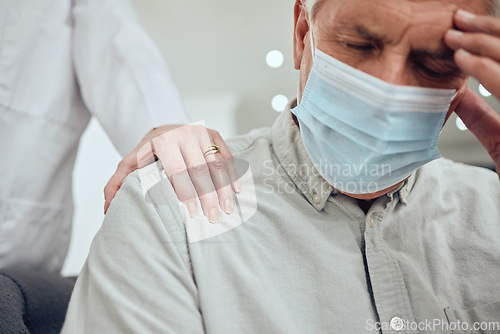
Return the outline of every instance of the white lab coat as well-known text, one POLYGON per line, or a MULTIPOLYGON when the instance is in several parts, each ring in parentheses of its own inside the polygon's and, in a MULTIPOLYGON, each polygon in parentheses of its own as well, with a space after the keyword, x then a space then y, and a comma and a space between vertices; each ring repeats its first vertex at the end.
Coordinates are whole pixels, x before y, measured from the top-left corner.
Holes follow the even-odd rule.
POLYGON ((0 0, 0 227, 0 267, 13 266, 26 266, 53 271, 60 271, 66 255, 70 237, 73 210, 72 197, 72 172, 80 138, 91 117, 95 116, 103 126, 115 146, 122 155, 129 153, 152 127, 168 123, 187 123, 188 119, 160 53, 140 25, 129 0, 0 0))

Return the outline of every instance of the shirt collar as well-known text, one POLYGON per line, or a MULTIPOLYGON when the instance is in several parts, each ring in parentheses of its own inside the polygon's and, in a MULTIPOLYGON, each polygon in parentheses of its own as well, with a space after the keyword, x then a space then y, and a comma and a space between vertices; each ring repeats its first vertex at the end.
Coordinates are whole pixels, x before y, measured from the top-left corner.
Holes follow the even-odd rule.
POLYGON ((408 204, 408 197, 414 185, 416 176, 415 177, 415 173, 413 173, 407 180, 403 182, 400 186, 386 194, 390 199, 391 201, 394 200, 394 194, 398 193, 398 198, 400 203, 406 205, 408 204))
MULTIPOLYGON (((316 210, 322 211, 328 199, 332 194, 336 194, 335 190, 319 173, 310 159, 303 142, 299 128, 294 121, 290 110, 294 108, 297 104, 297 100, 295 99, 290 102, 288 107, 278 118, 274 123, 272 127, 272 136, 274 153, 287 174, 303 194, 308 201, 316 210)), ((385 195, 394 200, 394 194, 398 193, 398 200, 404 205, 408 204, 408 196, 415 183, 415 174, 412 174, 405 182, 395 189, 385 195)))
POLYGON ((305 147, 298 127, 294 121, 289 110, 296 106, 296 99, 290 103, 289 108, 283 112, 274 123, 272 127, 272 134, 273 148, 277 158, 285 171, 312 206, 319 211, 323 210, 327 200, 332 193, 334 189, 319 173, 310 159, 305 147))

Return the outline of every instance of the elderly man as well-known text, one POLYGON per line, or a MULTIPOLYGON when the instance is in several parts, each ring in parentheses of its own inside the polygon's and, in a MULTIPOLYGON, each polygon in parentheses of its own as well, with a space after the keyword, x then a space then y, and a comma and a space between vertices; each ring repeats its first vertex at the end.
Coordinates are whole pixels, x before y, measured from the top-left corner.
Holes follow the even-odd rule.
POLYGON ((236 158, 250 163, 242 181, 242 192, 236 196, 238 209, 215 225, 203 224, 203 216, 190 217, 185 206, 176 199, 169 181, 156 163, 129 176, 112 204, 77 283, 62 333, 309 333, 420 332, 455 333, 465 331, 499 332, 500 294, 498 287, 500 248, 500 187, 497 176, 489 171, 437 158, 436 140, 446 117, 456 108, 496 159, 500 125, 498 117, 466 89, 468 75, 476 75, 490 91, 500 97, 498 57, 499 20, 490 16, 494 9, 488 1, 443 0, 431 1, 392 0, 297 0, 295 6, 294 47, 295 67, 300 70, 298 106, 280 116, 271 129, 260 129, 229 143, 236 158))

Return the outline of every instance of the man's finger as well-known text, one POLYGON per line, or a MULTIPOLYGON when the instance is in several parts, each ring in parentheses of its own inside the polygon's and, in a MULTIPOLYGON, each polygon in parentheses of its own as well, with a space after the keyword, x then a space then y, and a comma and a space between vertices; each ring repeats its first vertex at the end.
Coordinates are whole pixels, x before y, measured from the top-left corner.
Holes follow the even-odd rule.
POLYGON ((454 58, 455 62, 463 71, 479 80, 484 87, 490 92, 497 97, 500 97, 500 86, 497 79, 500 78, 500 64, 497 62, 489 58, 476 55, 462 49, 459 49, 455 54, 454 58))
POLYGON ((470 32, 480 32, 494 35, 500 38, 500 19, 492 16, 486 15, 476 15, 472 13, 462 10, 458 10, 454 17, 455 26, 459 29, 463 31, 470 32))
POLYGON ((455 111, 457 115, 461 118, 464 123, 468 128, 479 140, 491 156, 497 167, 500 167, 500 116, 488 105, 489 104, 471 90, 467 90, 462 101, 455 111))
POLYGON ((500 61, 500 38, 482 33, 466 33, 456 30, 449 30, 446 34, 444 39, 447 45, 453 50, 464 49, 474 54, 500 61))

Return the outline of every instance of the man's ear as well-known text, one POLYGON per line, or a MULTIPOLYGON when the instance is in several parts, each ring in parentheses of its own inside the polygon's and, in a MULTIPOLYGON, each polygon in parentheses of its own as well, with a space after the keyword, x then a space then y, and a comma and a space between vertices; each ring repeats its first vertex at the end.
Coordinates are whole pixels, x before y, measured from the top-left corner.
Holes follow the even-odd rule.
POLYGON ((296 70, 300 70, 303 55, 305 47, 305 40, 310 28, 309 23, 308 14, 305 9, 303 3, 304 0, 296 0, 294 8, 294 34, 293 38, 294 62, 294 66, 296 70))
POLYGON ((457 94, 455 98, 452 102, 450 108, 446 117, 445 122, 445 124, 451 115, 456 109, 462 100, 468 88, 468 84, 469 78, 467 78, 459 89, 457 94))

